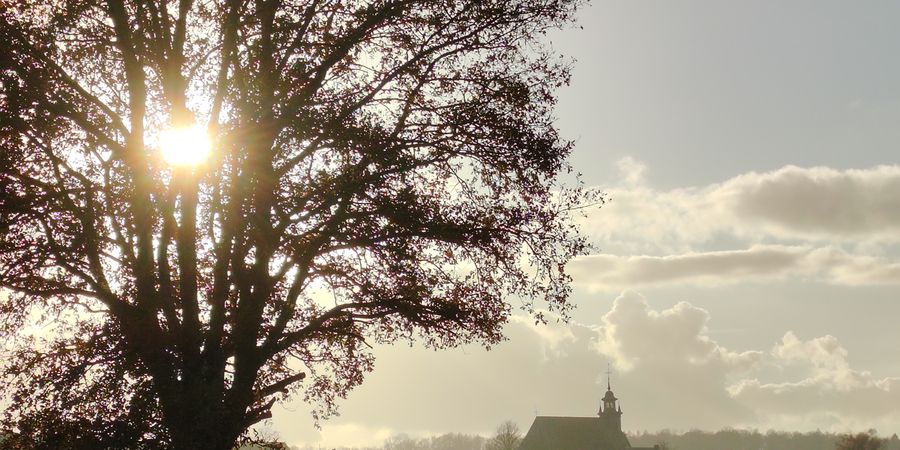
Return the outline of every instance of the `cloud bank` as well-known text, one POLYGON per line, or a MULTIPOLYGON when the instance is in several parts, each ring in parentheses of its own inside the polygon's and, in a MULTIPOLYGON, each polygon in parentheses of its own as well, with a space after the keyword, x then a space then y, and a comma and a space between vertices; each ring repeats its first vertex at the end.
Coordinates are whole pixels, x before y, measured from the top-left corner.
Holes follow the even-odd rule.
POLYGON ((800 380, 764 382, 757 379, 740 380, 729 388, 731 395, 738 401, 758 411, 760 415, 767 412, 781 418, 787 426, 809 429, 822 422, 824 417, 838 429, 842 427, 846 429, 872 427, 874 423, 896 422, 900 413, 900 378, 892 377, 877 378, 869 372, 852 369, 848 361, 848 352, 835 337, 828 335, 807 340, 800 339, 792 332, 787 332, 780 342, 776 344, 770 354, 771 363, 781 366, 799 365, 807 374, 800 380))
POLYGON ((710 196, 727 205, 736 218, 767 227, 767 231, 776 235, 805 238, 809 236, 818 236, 831 239, 839 238, 883 237, 896 240, 900 234, 900 177, 900 166, 883 166, 862 170, 837 170, 825 167, 803 168, 788 166, 773 172, 763 173, 753 172, 733 178, 710 192, 710 196))
POLYGON ((885 258, 854 254, 832 247, 813 248, 804 246, 755 245, 747 249, 722 251, 696 252, 664 256, 627 256, 600 254, 581 257, 570 263, 569 269, 576 283, 594 289, 614 289, 659 284, 687 283, 697 285, 718 285, 773 280, 809 280, 844 285, 900 284, 900 264, 885 258))
POLYGON ((648 187, 644 181, 645 166, 627 157, 618 163, 622 174, 622 186, 609 188, 613 200, 607 207, 589 214, 582 225, 594 241, 603 244, 601 253, 576 259, 569 267, 577 283, 595 289, 619 290, 623 288, 662 284, 685 283, 696 285, 715 285, 774 280, 804 280, 843 285, 900 284, 900 166, 881 166, 864 170, 837 170, 823 167, 803 168, 788 166, 772 172, 744 174, 710 186, 659 191, 648 187))
POLYGON ((794 240, 817 242, 854 242, 865 239, 900 242, 900 165, 891 165, 859 170, 838 170, 826 167, 802 168, 790 165, 771 172, 751 172, 708 186, 655 190, 644 182, 644 167, 631 158, 618 162, 622 179, 621 185, 606 187, 613 201, 606 207, 589 215, 583 224, 590 235, 605 246, 620 248, 646 249, 650 254, 669 253, 685 246, 706 243, 723 237, 754 242, 794 240))
POLYGON ((516 317, 507 326, 509 341, 489 352, 474 348, 438 353, 419 348, 387 347, 377 349, 380 356, 375 372, 342 406, 343 416, 324 423, 321 432, 303 431, 297 424, 308 420, 300 412, 276 414, 276 426, 291 444, 341 445, 377 442, 395 432, 424 435, 454 431, 489 434, 495 425, 510 418, 526 431, 535 415, 594 415, 606 384, 606 363, 613 364, 612 387, 622 402, 624 427, 629 430, 746 427, 765 429, 828 429, 834 431, 877 427, 883 431, 895 431, 900 422, 900 378, 880 378, 850 366, 849 353, 834 336, 828 335, 803 339, 790 330, 768 349, 729 349, 709 335, 708 326, 713 319, 707 311, 684 301, 665 309, 654 309, 647 298, 633 291, 624 291, 594 326, 575 322, 536 326, 528 318, 516 317))

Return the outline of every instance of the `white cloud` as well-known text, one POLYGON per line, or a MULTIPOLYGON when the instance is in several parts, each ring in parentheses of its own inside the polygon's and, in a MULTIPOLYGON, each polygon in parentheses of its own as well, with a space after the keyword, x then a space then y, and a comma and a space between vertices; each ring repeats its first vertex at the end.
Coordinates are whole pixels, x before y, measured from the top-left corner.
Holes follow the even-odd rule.
POLYGON ((683 301, 667 309, 655 311, 641 294, 627 290, 615 300, 612 309, 602 317, 602 326, 597 342, 597 350, 609 357, 622 372, 613 387, 631 415, 626 423, 641 423, 643 428, 656 429, 687 429, 699 427, 714 429, 753 419, 751 413, 728 393, 728 387, 730 380, 752 369, 764 355, 758 351, 736 351, 726 348, 708 335, 707 324, 710 318, 707 311, 683 301))
POLYGON ((637 286, 660 283, 691 282, 702 284, 717 284, 738 282, 760 277, 774 277, 786 275, 786 271, 798 268, 809 253, 809 249, 786 247, 766 247, 758 246, 746 250, 691 253, 667 256, 622 256, 606 254, 586 256, 576 259, 569 266, 576 283, 598 288, 608 287, 616 289, 627 286, 637 286))
POLYGON ((899 243, 900 236, 900 166, 894 165, 858 170, 840 170, 824 167, 803 168, 791 166, 765 173, 749 172, 712 185, 664 190, 655 190, 643 182, 643 164, 628 158, 618 163, 623 178, 621 185, 605 187, 613 199, 607 206, 590 214, 584 221, 585 230, 606 251, 615 253, 661 255, 687 252, 714 243, 775 244, 817 244, 839 242, 851 245, 862 245, 872 242, 899 243))
POLYGON ((648 416, 655 423, 667 420, 654 417, 661 410, 668 414, 668 427, 678 429, 697 427, 711 429, 723 426, 741 426, 784 429, 826 429, 838 431, 876 427, 895 430, 900 422, 900 377, 875 377, 871 372, 852 368, 848 360, 849 352, 834 336, 827 335, 804 340, 789 330, 769 351, 754 350, 738 352, 727 349, 707 334, 707 323, 711 320, 707 311, 685 302, 660 311, 651 308, 644 296, 627 291, 617 298, 611 311, 604 316, 598 349, 614 358, 619 367, 629 369, 621 376, 629 390, 639 389, 641 394, 630 399, 635 416, 648 416), (759 372, 764 366, 769 367, 771 380, 766 383, 746 375, 759 372))
POLYGON ((605 188, 612 200, 599 210, 590 211, 582 221, 583 230, 606 252, 664 254, 687 251, 695 246, 710 241, 726 222, 718 205, 712 203, 701 190, 691 188, 666 191, 657 191, 643 185, 613 187, 605 188))
POLYGON ((629 156, 617 160, 616 166, 622 178, 627 185, 634 186, 643 184, 645 180, 644 175, 647 168, 645 164, 629 156))
POLYGON ((837 170, 825 167, 803 168, 788 166, 773 172, 763 173, 752 172, 729 180, 709 194, 718 201, 727 204, 739 220, 743 219, 766 225, 771 233, 799 237, 813 236, 853 238, 882 235, 896 239, 900 233, 900 166, 893 165, 861 170, 837 170))
POLYGON ((782 341, 773 348, 772 355, 780 361, 806 363, 819 373, 838 372, 846 372, 849 366, 846 360, 848 353, 840 344, 834 336, 828 335, 805 341, 800 340, 794 333, 789 331, 783 336, 782 341))
POLYGON ((839 249, 829 247, 815 248, 802 246, 756 245, 743 250, 696 252, 666 256, 623 256, 607 254, 585 256, 575 259, 568 267, 576 283, 594 289, 614 289, 669 283, 689 283, 697 285, 716 285, 775 279, 804 279, 844 285, 900 284, 900 263, 872 256, 851 254, 839 249))
POLYGON ((633 291, 626 291, 615 300, 612 310, 603 317, 603 334, 598 345, 601 352, 615 357, 616 365, 630 370, 642 364, 686 364, 712 366, 727 369, 746 369, 753 365, 762 356, 760 352, 735 353, 719 345, 705 333, 709 315, 707 311, 682 301, 669 309, 662 311, 652 310, 643 296, 633 291))
POLYGON ((764 382, 755 379, 744 379, 728 388, 734 398, 754 411, 759 420, 766 420, 770 417, 779 417, 785 424, 802 429, 809 429, 822 426, 822 419, 831 422, 831 429, 869 428, 881 425, 895 428, 900 419, 900 378, 890 377, 876 377, 869 372, 852 369, 848 361, 848 352, 835 337, 828 335, 807 340, 800 339, 792 332, 788 332, 769 354, 770 363, 779 367, 799 366, 806 372, 799 380, 764 382))
POLYGON ((573 331, 574 322, 568 326, 558 323, 551 325, 547 325, 536 323, 532 319, 514 315, 511 319, 512 325, 516 327, 524 327, 537 336, 542 356, 542 361, 546 362, 552 359, 557 358, 566 354, 567 347, 575 343, 578 339, 573 331))

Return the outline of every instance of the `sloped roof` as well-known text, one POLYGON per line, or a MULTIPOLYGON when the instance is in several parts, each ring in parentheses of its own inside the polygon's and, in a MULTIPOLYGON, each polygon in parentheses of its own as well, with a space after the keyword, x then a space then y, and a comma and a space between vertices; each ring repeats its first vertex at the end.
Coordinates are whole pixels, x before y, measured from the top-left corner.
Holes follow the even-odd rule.
POLYGON ((620 450, 630 448, 626 435, 619 430, 609 429, 599 417, 559 417, 537 416, 520 445, 518 450, 620 450))

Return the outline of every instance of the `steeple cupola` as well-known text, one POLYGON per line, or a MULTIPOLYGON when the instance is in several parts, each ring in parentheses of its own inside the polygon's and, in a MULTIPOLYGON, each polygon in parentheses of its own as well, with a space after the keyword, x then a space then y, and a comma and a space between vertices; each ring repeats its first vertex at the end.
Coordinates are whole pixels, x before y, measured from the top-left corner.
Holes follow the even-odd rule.
POLYGON ((602 406, 598 414, 603 421, 607 423, 607 425, 617 430, 621 431, 621 414, 622 416, 621 406, 617 404, 617 399, 611 389, 611 383, 610 381, 611 371, 608 365, 607 376, 607 390, 602 400, 602 406))

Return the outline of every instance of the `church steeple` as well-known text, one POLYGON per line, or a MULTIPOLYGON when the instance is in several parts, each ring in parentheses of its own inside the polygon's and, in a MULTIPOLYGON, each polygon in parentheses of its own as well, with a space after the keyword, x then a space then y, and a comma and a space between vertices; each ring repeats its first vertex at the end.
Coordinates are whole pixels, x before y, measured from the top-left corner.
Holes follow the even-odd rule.
POLYGON ((608 363, 607 373, 607 390, 602 400, 602 407, 599 413, 601 414, 609 412, 616 412, 616 403, 617 399, 611 389, 611 368, 608 363))
POLYGON ((603 422, 604 421, 609 426, 617 430, 621 431, 621 417, 622 413, 620 405, 617 405, 617 399, 611 389, 611 369, 608 363, 607 376, 607 390, 602 400, 602 406, 598 414, 603 422))

